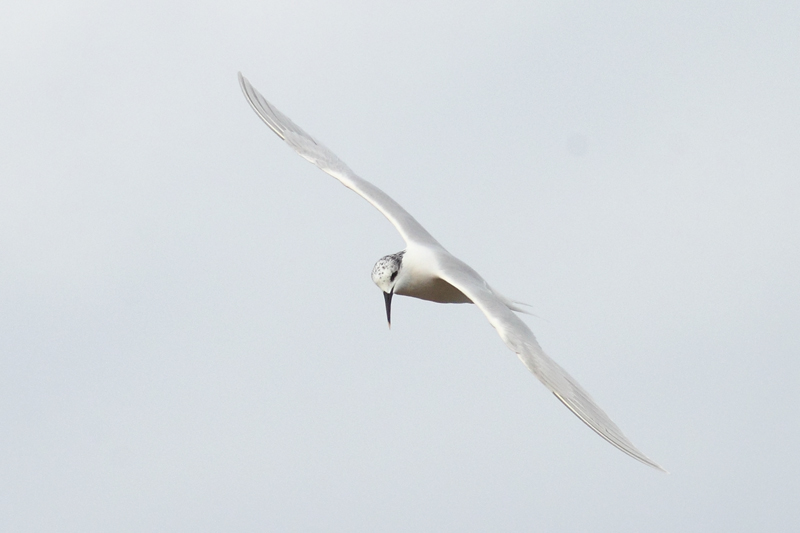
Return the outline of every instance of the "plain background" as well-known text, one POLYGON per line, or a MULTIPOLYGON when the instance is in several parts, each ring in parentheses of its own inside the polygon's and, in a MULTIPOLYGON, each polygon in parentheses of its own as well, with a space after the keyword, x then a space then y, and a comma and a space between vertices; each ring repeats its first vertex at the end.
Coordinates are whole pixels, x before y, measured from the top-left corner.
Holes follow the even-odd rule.
POLYGON ((623 532, 796 531, 800 520, 800 416, 800 8, 796 2, 321 2, 36 2, 4 1, 0 34, 0 530, 9 531, 581 531, 623 532), (449 250, 473 266, 500 291, 532 305, 539 318, 526 318, 547 352, 573 374, 639 447, 672 472, 666 476, 623 455, 586 428, 529 374, 476 308, 395 298, 392 331, 386 328, 382 296, 368 276, 375 260, 404 246, 391 224, 363 200, 291 152, 251 111, 236 82, 239 69, 276 106, 409 210, 449 250))

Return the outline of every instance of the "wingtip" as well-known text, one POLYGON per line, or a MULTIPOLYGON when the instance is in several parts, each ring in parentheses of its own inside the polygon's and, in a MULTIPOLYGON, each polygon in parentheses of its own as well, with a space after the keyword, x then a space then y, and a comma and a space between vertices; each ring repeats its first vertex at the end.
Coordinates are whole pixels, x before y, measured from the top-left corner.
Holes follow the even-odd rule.
POLYGON ((240 87, 240 88, 248 101, 249 103, 250 99, 247 90, 248 81, 246 79, 243 75, 241 71, 238 71, 237 74, 238 80, 240 87))
POLYGON ((601 411, 606 418, 608 424, 614 429, 613 433, 606 432, 589 420, 569 401, 557 392, 552 391, 555 397, 560 401, 588 427, 605 440, 630 457, 646 465, 663 472, 669 474, 667 470, 638 450, 613 422, 601 411))
POLYGON ((668 475, 670 474, 670 472, 654 461, 653 461, 645 456, 642 458, 635 456, 630 456, 638 460, 644 464, 664 473, 668 475))
POLYGON ((653 466, 658 470, 668 475, 670 474, 670 472, 661 466, 657 464, 653 463, 655 464, 653 466))

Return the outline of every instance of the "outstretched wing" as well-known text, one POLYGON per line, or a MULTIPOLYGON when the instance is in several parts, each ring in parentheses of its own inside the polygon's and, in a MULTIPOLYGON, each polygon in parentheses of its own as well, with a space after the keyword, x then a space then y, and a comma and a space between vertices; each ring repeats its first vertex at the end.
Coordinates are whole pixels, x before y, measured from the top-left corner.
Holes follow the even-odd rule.
POLYGON ((593 430, 610 443, 632 457, 650 466, 666 472, 662 467, 639 451, 602 409, 598 406, 586 391, 562 368, 543 351, 532 332, 527 326, 501 299, 473 269, 445 251, 439 258, 440 277, 461 291, 481 309, 489 321, 509 348, 515 352, 530 371, 568 408, 593 430))
POLYGON ((359 177, 328 149, 309 135, 269 103, 249 82, 240 72, 238 78, 243 92, 250 105, 256 113, 272 130, 301 156, 311 162, 365 199, 375 207, 393 224, 407 244, 416 243, 440 247, 439 243, 401 206, 377 187, 359 177))

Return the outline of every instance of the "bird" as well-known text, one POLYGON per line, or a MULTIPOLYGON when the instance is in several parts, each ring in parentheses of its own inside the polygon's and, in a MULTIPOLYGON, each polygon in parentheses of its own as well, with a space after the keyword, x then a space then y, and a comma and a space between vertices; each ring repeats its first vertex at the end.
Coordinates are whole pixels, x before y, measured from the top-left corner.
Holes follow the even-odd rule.
POLYGON ((394 295, 406 296, 439 303, 473 303, 480 309, 506 345, 548 390, 593 431, 618 449, 635 459, 658 470, 667 471, 637 448, 579 384, 559 365, 544 352, 530 328, 516 314, 526 310, 496 291, 471 267, 447 251, 424 227, 393 199, 373 184, 361 178, 327 148, 298 126, 264 98, 239 71, 238 80, 245 97, 252 108, 268 127, 301 156, 365 199, 390 221, 407 244, 404 250, 384 256, 377 261, 371 273, 372 280, 383 293, 387 322, 391 328, 391 304, 394 295))

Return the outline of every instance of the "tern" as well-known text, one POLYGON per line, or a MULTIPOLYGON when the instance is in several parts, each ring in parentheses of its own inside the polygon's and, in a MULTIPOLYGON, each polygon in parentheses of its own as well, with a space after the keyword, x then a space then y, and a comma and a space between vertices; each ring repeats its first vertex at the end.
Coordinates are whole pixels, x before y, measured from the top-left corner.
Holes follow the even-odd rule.
POLYGON ((372 271, 372 281, 383 291, 387 320, 391 328, 391 303, 394 295, 408 296, 440 303, 473 303, 481 310, 507 346, 516 353, 527 368, 573 413, 600 436, 623 452, 647 465, 666 472, 661 466, 639 451, 589 395, 569 374, 543 351, 531 330, 514 312, 526 312, 514 302, 499 294, 472 268, 451 254, 399 204, 374 185, 358 176, 335 155, 274 107, 239 72, 238 77, 242 91, 251 107, 267 126, 300 155, 365 199, 382 213, 394 226, 408 245, 405 250, 385 256, 378 260, 372 271))

